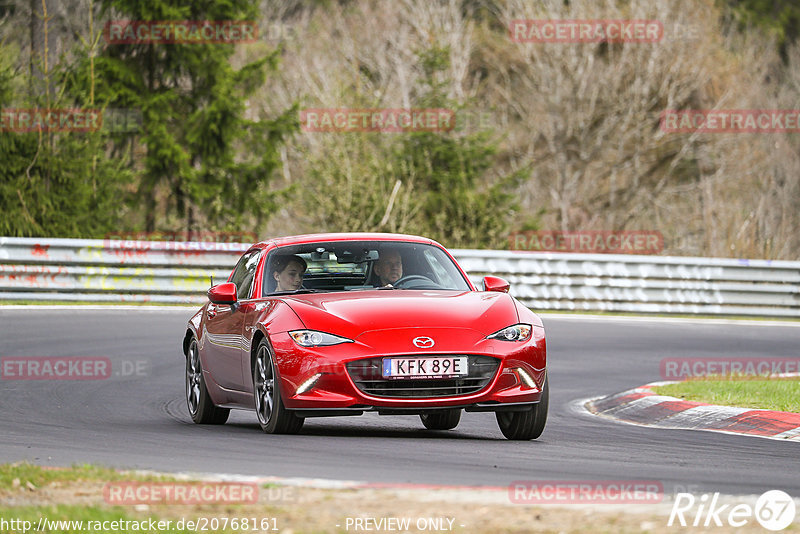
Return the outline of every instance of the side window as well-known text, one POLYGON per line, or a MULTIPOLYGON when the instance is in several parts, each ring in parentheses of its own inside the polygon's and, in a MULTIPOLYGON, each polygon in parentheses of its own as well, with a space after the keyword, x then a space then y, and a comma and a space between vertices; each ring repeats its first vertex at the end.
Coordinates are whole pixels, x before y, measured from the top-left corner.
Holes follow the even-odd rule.
POLYGON ((244 255, 239 261, 230 280, 233 283, 237 286, 237 298, 241 300, 249 298, 252 284, 258 264, 261 251, 256 250, 244 255))

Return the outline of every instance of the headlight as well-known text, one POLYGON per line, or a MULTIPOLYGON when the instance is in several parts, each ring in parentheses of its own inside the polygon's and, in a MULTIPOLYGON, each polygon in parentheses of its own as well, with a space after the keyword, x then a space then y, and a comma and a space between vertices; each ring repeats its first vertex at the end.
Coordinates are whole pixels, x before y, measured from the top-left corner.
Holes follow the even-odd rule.
POLYGON ((530 339, 532 329, 531 325, 525 324, 516 324, 503 329, 487 337, 487 339, 496 339, 506 341, 517 341, 521 342, 530 339))
POLYGON ((323 332, 310 330, 297 330, 295 331, 290 331, 289 334, 298 345, 305 347, 328 346, 344 343, 353 343, 350 339, 323 332))

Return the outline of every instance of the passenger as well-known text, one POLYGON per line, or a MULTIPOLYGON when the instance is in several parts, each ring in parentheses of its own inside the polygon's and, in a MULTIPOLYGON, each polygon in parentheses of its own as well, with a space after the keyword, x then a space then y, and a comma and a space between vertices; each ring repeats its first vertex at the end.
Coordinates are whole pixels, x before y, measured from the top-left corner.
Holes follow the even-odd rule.
POLYGON ((302 285, 303 275, 307 268, 307 264, 304 259, 296 255, 288 255, 286 256, 278 256, 272 260, 272 268, 271 270, 273 279, 277 282, 275 292, 286 291, 292 291, 300 289, 302 285))

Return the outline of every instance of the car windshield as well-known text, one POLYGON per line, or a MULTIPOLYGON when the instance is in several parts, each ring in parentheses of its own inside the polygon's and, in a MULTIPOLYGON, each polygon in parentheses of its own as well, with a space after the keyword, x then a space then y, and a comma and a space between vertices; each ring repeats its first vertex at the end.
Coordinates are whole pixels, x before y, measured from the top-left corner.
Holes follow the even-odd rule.
POLYGON ((439 247, 427 244, 390 241, 335 241, 285 246, 272 250, 267 259, 263 285, 266 294, 281 294, 306 292, 359 291, 376 289, 439 290, 468 291, 470 287, 458 268, 446 253, 439 247), (302 281, 288 279, 298 271, 302 272, 302 281))

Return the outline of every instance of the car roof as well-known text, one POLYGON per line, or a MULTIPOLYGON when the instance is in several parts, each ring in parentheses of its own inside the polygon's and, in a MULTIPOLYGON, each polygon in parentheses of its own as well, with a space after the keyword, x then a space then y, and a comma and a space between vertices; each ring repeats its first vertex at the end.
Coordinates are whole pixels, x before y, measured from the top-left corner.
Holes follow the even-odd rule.
POLYGON ((308 234, 275 238, 263 241, 254 246, 264 247, 293 245, 319 242, 342 241, 367 241, 371 240, 382 241, 407 242, 441 245, 433 240, 419 236, 403 234, 385 233, 321 233, 317 234, 308 234))

